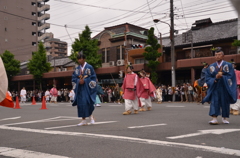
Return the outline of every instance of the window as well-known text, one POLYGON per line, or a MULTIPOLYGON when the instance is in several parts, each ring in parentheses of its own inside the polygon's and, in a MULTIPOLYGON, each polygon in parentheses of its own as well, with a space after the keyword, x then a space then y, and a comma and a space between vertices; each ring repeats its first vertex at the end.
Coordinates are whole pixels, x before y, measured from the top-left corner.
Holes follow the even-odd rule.
POLYGON ((105 48, 103 48, 102 51, 102 62, 105 63, 106 62, 105 59, 105 48))
POLYGON ((120 48, 122 47, 118 46, 117 49, 117 60, 120 60, 121 58, 120 53, 121 55, 121 51, 120 48))
POLYGON ((143 58, 139 59, 135 59, 135 64, 148 63, 148 61, 147 61, 143 58))
POLYGON ((107 60, 106 62, 109 62, 110 60, 110 48, 107 48, 106 52, 107 60))
POLYGON ((125 49, 124 51, 124 46, 122 45, 120 46, 118 46, 117 49, 117 60, 119 60, 124 59, 125 49))

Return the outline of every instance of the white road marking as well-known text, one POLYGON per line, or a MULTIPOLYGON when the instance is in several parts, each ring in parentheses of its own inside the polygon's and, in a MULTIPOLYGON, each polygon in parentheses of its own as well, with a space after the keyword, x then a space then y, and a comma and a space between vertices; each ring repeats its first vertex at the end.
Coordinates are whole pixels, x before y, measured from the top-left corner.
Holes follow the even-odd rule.
MULTIPOLYGON (((43 128, 46 129, 56 129, 70 127, 77 126, 75 123, 74 125, 60 126, 55 127, 43 128)), ((103 124, 116 122, 118 121, 107 121, 105 122, 96 122, 93 124, 103 124)))
POLYGON ((7 126, 12 125, 27 124, 35 123, 42 122, 49 122, 60 121, 65 120, 63 121, 68 120, 76 120, 80 118, 74 117, 67 117, 60 116, 56 117, 47 119, 32 121, 22 122, 7 124, 3 124, 5 125, 9 125, 7 126))
POLYGON ((204 108, 210 108, 210 106, 204 106, 204 108))
POLYGON ((183 148, 183 147, 189 149, 201 150, 205 152, 213 152, 215 153, 229 155, 240 156, 240 150, 232 149, 228 148, 224 148, 224 151, 221 147, 217 147, 198 145, 190 144, 171 142, 157 140, 145 139, 131 137, 112 135, 97 134, 89 133, 72 132, 62 131, 43 130, 39 129, 32 129, 26 128, 14 127, 0 126, 0 129, 7 130, 21 131, 25 132, 29 132, 45 134, 59 135, 72 136, 82 136, 94 138, 102 138, 115 140, 132 142, 149 144, 153 145, 157 145, 174 147, 183 148))
POLYGON ((184 106, 179 106, 168 105, 168 106, 165 107, 186 107, 184 106))
POLYGON ((202 135, 209 134, 216 134, 218 135, 231 132, 240 131, 240 129, 216 129, 212 130, 199 130, 199 132, 197 133, 193 133, 184 135, 169 137, 166 138, 170 139, 176 139, 190 137, 202 135))
POLYGON ((55 155, 39 152, 38 152, 27 150, 12 148, 4 147, 0 147, 0 155, 9 157, 24 158, 69 158, 64 156, 55 155))
POLYGON ((17 119, 21 118, 21 116, 17 117, 15 117, 2 119, 0 121, 10 120, 17 119))
POLYGON ((110 106, 123 106, 119 104, 120 105, 107 105, 110 106))
POLYGON ((150 127, 157 126, 168 125, 166 124, 154 124, 152 125, 147 125, 141 126, 137 126, 127 127, 130 128, 139 128, 150 127))

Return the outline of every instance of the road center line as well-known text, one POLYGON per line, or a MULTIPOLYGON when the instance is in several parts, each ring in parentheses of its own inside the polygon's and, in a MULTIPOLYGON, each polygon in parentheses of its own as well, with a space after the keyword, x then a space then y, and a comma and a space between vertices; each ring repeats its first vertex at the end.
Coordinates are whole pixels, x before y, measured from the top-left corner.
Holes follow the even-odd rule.
POLYGON ((149 125, 137 126, 127 127, 130 128, 139 128, 150 127, 157 126, 168 125, 166 124, 152 124, 154 125, 149 125))
POLYGON ((15 117, 2 119, 0 121, 10 120, 17 119, 21 118, 21 116, 17 117, 15 117))
MULTIPOLYGON (((55 127, 43 128, 46 129, 56 129, 70 127, 77 126, 75 123, 74 125, 60 126, 55 127)), ((96 122, 93 124, 103 124, 116 122, 118 121, 107 121, 105 122, 96 122)))
POLYGON ((21 122, 8 124, 4 124, 6 127, 6 125, 10 126, 8 125, 13 125, 28 124, 34 123, 45 122, 50 122, 61 121, 65 120, 63 121, 70 120, 75 120, 80 119, 76 117, 74 118, 69 118, 71 117, 67 118, 64 118, 60 116, 58 117, 51 118, 47 119, 43 119, 41 120, 31 121, 21 122))
POLYGON ((13 157, 30 158, 41 158, 45 157, 50 158, 69 158, 64 156, 55 155, 39 152, 38 152, 27 150, 12 148, 4 147, 0 147, 0 155, 9 157, 13 157))
POLYGON ((186 107, 184 106, 179 106, 168 105, 168 106, 165 107, 186 107))
POLYGON ((74 132, 60 131, 53 131, 49 130, 33 129, 16 127, 0 126, 0 129, 7 130, 19 131, 26 132, 38 133, 45 134, 74 136, 82 136, 94 138, 102 138, 115 140, 132 142, 149 144, 153 145, 168 146, 182 148, 199 150, 199 149, 206 152, 211 152, 229 155, 240 156, 240 150, 232 149, 228 148, 224 148, 224 150, 220 147, 205 146, 199 145, 190 144, 171 142, 157 140, 145 139, 131 137, 112 135, 99 134, 87 133, 74 132))

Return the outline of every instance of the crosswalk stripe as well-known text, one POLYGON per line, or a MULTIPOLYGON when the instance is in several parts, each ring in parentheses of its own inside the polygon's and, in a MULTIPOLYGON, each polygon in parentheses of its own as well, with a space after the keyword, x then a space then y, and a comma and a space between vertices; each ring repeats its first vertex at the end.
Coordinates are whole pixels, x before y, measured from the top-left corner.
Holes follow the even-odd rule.
MULTIPOLYGON (((55 131, 38 129, 34 129, 17 127, 9 127, 0 125, 0 129, 6 130, 10 130, 26 132, 38 133, 45 134, 59 135, 72 136, 82 136, 94 138, 103 138, 108 139, 106 138, 113 140, 128 141, 132 143, 133 142, 156 145, 165 146, 169 146, 173 147, 195 149, 200 150, 206 152, 213 152, 215 153, 228 155, 235 156, 240 156, 240 150, 233 149, 227 148, 222 149, 222 147, 205 146, 201 145, 189 144, 174 142, 165 141, 146 139, 134 137, 131 137, 115 135, 100 134, 88 133, 75 132, 59 131, 55 131)), ((37 157, 32 156, 35 158, 37 157)))
MULTIPOLYGON (((76 124, 74 125, 60 126, 55 127, 43 128, 46 129, 57 129, 62 128, 71 127, 78 126, 76 124)), ((100 124, 113 123, 118 121, 107 121, 105 122, 95 122, 94 125, 96 124, 100 124)))
POLYGON ((168 125, 166 124, 152 124, 154 125, 149 125, 137 126, 127 127, 130 128, 139 128, 150 127, 157 126, 168 125))
POLYGON ((12 148, 4 147, 0 147, 0 155, 5 156, 11 157, 24 158, 70 158, 68 157, 62 156, 49 154, 40 152, 38 152, 27 150, 12 148))

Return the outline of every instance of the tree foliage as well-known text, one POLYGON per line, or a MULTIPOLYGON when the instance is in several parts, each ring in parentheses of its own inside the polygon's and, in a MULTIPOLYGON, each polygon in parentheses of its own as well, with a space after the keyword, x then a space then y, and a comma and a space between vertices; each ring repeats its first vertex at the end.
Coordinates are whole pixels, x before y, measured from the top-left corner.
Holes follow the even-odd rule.
POLYGON ((50 63, 48 62, 47 61, 46 51, 42 42, 40 42, 38 46, 38 51, 33 53, 32 59, 30 60, 29 61, 28 66, 27 66, 30 72, 34 77, 35 80, 40 83, 40 89, 42 89, 41 84, 42 79, 43 75, 43 73, 49 72, 51 69, 50 63))
POLYGON ((19 61, 15 59, 14 60, 14 56, 10 51, 6 50, 2 55, 0 55, 4 64, 5 68, 9 83, 10 83, 12 77, 16 75, 20 72, 20 61, 19 61))
POLYGON ((143 54, 145 58, 148 62, 147 66, 150 68, 151 72, 151 79, 154 84, 156 84, 158 79, 158 76, 156 72, 157 66, 159 65, 159 61, 156 60, 161 56, 161 53, 158 52, 158 49, 161 47, 154 35, 154 29, 152 26, 148 32, 148 35, 147 44, 150 45, 145 48, 145 52, 143 54))
POLYGON ((233 41, 232 46, 238 46, 239 48, 240 44, 240 40, 234 40, 234 43, 233 41))
POLYGON ((97 68, 101 67, 102 63, 101 56, 102 55, 98 54, 99 47, 98 49, 98 40, 94 39, 91 39, 91 32, 89 27, 87 26, 85 26, 85 30, 81 33, 83 34, 79 34, 79 38, 76 38, 73 44, 72 45, 72 49, 73 49, 72 53, 69 58, 75 62, 76 63, 78 63, 77 58, 77 56, 78 52, 83 51, 83 52, 86 57, 86 61, 95 68, 97 68))

